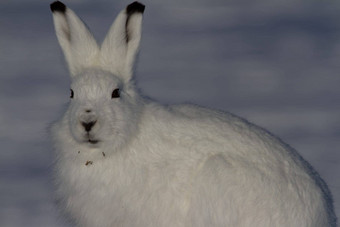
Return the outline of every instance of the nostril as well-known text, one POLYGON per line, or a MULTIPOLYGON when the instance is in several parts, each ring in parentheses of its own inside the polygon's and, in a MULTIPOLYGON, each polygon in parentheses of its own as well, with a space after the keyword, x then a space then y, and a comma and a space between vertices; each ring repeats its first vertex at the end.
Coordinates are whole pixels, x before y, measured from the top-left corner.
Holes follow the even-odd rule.
POLYGON ((96 121, 93 121, 89 122, 81 122, 81 123, 85 130, 86 131, 88 132, 91 131, 92 127, 95 125, 96 121))
POLYGON ((86 109, 85 112, 88 113, 92 112, 90 109, 86 109))

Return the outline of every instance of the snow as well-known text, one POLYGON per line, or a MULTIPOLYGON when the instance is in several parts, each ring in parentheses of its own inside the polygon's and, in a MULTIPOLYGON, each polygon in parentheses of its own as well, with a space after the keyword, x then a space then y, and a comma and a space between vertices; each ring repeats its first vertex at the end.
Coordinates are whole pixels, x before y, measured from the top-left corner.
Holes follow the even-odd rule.
MULTIPOLYGON (((143 36, 136 77, 140 90, 146 95, 165 104, 190 102, 235 113, 267 129, 298 150, 316 169, 327 182, 334 196, 336 213, 340 216, 340 79, 340 3, 308 0, 293 1, 247 0, 230 1, 214 0, 166 0, 161 3, 154 0, 146 0, 143 36)), ((51 176, 52 152, 47 133, 49 125, 62 113, 69 96, 69 77, 54 32, 53 24, 48 2, 40 0, 23 1, 15 0, 2 0, 0 4, 0 141, 3 145, 0 154, 0 226, 68 226, 61 220, 53 202, 53 186, 51 176)), ((102 40, 118 11, 131 2, 123 1, 86 1, 67 0, 63 1, 84 19, 98 39, 102 40)))

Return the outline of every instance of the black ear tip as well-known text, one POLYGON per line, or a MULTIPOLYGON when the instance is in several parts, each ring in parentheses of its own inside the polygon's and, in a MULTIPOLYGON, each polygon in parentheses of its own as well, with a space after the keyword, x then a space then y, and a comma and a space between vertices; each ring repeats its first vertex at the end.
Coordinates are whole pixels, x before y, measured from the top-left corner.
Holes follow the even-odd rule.
POLYGON ((143 13, 145 9, 145 5, 142 4, 136 1, 128 5, 126 9, 127 13, 128 14, 139 13, 143 13))
POLYGON ((58 12, 65 13, 66 9, 66 7, 63 3, 59 1, 56 1, 51 4, 50 5, 51 11, 54 12, 58 12))

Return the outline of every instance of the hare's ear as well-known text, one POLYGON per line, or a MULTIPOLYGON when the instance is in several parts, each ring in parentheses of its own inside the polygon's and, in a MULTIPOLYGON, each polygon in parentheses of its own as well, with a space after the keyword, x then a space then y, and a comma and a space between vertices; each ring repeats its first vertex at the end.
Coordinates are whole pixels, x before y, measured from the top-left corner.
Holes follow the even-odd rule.
POLYGON ((131 79, 133 72, 134 64, 136 56, 138 52, 141 36, 142 19, 145 6, 138 2, 134 2, 127 6, 127 8, 121 11, 112 25, 101 47, 101 54, 102 66, 106 69, 117 75, 122 77, 123 79, 127 81, 131 79))
POLYGON ((55 1, 50 5, 53 15, 53 19, 55 27, 57 37, 64 54, 69 67, 71 77, 81 72, 84 68, 92 66, 99 52, 99 48, 96 42, 91 33, 86 26, 81 20, 71 9, 67 8, 64 4, 59 1, 55 1))

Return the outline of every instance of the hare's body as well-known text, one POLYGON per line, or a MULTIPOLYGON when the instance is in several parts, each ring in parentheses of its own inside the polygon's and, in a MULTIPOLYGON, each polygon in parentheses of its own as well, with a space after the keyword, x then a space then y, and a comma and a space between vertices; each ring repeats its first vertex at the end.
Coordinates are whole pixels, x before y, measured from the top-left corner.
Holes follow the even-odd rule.
POLYGON ((54 125, 52 132, 57 155, 56 173, 57 193, 61 207, 78 226, 174 227, 261 226, 314 227, 336 225, 330 192, 318 174, 292 149, 264 130, 232 115, 189 105, 171 106, 165 107, 139 97, 131 80, 131 68, 139 44, 141 15, 144 9, 139 3, 133 3, 119 15, 102 47, 98 48, 90 35, 75 14, 61 3, 57 2, 52 4, 57 34, 69 65, 72 77, 72 100, 69 108, 62 119, 54 125), (82 46, 70 47, 83 42, 85 46, 85 51, 74 51, 82 46), (109 63, 116 62, 119 57, 123 59, 120 66, 116 65, 112 68, 109 63), (85 54, 84 60, 71 60, 80 53, 85 54), (107 53, 109 49, 118 49, 112 57, 107 53), (116 31, 120 29, 126 33, 120 35, 116 31), (74 29, 82 35, 73 34, 74 29))
POLYGON ((269 134, 253 125, 233 116, 191 106, 180 106, 165 108, 148 102, 141 112, 141 124, 129 144, 119 151, 112 151, 110 146, 100 149, 83 147, 68 139, 70 135, 66 135, 68 122, 63 125, 67 128, 56 128, 59 160, 58 168, 59 194, 64 200, 68 212, 79 221, 80 226, 213 226, 328 226, 327 205, 322 190, 316 183, 318 176, 313 176, 294 152, 269 134), (90 160, 92 164, 85 165, 90 160))

